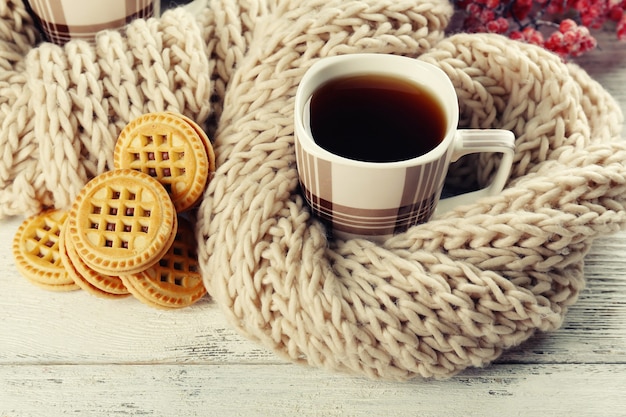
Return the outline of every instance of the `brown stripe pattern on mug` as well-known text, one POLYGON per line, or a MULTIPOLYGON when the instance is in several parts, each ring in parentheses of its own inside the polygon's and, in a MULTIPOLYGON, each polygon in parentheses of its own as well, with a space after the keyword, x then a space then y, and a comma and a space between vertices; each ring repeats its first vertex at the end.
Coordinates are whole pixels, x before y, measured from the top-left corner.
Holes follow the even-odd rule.
POLYGON ((402 189, 401 197, 394 207, 376 209, 359 207, 353 207, 336 203, 338 197, 333 195, 333 182, 340 180, 333 176, 333 163, 303 152, 302 148, 296 142, 296 155, 302 192, 313 213, 332 225, 332 229, 356 235, 389 235, 405 231, 412 226, 428 221, 434 213, 445 178, 447 166, 447 155, 424 165, 404 168, 404 184, 398 184, 402 189))
POLYGON ((80 11, 85 9, 86 0, 29 0, 31 8, 36 16, 37 21, 49 41, 61 45, 72 39, 80 39, 92 42, 97 32, 107 29, 116 29, 121 28, 131 21, 137 18, 148 18, 155 15, 154 0, 139 0, 107 1, 108 17, 99 16, 104 19, 96 21, 97 15, 94 11, 94 16, 82 16, 80 11))

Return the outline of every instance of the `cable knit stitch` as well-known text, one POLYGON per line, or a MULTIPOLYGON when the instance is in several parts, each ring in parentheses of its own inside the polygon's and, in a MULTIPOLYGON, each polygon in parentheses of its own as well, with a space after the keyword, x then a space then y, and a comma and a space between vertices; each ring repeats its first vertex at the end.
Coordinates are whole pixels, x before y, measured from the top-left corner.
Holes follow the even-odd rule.
MULTIPOLYGON (((178 10, 166 12, 160 19, 133 22, 123 34, 103 32, 94 47, 72 41, 63 48, 35 43, 34 29, 18 0, 4 0, 0 7, 3 74, 0 79, 0 150, 0 216, 33 212, 46 205, 66 206, 86 180, 111 166, 112 144, 126 121, 144 112, 164 109, 180 111, 204 124, 213 139, 218 165, 198 213, 199 254, 206 287, 237 330, 292 361, 378 379, 401 380, 417 377, 446 378, 470 366, 484 366, 537 332, 557 329, 584 286, 583 260, 594 238, 619 230, 626 222, 626 145, 619 139, 623 118, 617 103, 576 64, 565 64, 545 50, 494 35, 444 35, 453 10, 444 0, 212 0, 209 8, 194 18, 178 10), (359 52, 401 54, 430 62, 442 68, 453 81, 459 98, 462 126, 511 129, 517 135, 517 148, 512 175, 503 193, 462 207, 377 245, 365 240, 327 240, 323 225, 311 216, 299 192, 293 147, 293 100, 296 87, 307 68, 320 57, 359 52)), ((492 155, 460 160, 451 170, 449 183, 466 186, 468 177, 475 183, 487 182, 499 160, 492 155)))

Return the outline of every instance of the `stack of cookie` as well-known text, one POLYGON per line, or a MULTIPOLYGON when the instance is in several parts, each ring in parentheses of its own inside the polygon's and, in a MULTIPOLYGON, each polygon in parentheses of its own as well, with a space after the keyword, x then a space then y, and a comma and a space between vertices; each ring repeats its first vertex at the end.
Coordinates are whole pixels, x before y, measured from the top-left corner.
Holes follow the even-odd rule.
POLYGON ((206 293, 199 271, 193 222, 187 212, 197 204, 215 169, 215 158, 210 140, 198 125, 184 116, 171 113, 150 113, 131 121, 121 133, 116 144, 113 170, 99 175, 85 185, 69 210, 49 210, 26 219, 18 230, 13 243, 13 251, 17 267, 24 277, 38 286, 55 291, 84 290, 102 298, 116 298, 131 295, 151 306, 164 309, 185 307, 194 303, 206 293))

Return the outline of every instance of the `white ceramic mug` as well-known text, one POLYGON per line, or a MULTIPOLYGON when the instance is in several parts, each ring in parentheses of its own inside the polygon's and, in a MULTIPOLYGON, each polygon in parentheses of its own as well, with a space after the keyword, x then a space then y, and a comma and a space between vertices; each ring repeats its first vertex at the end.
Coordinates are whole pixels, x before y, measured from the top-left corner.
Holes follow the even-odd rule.
MULTIPOLYGON (((412 226, 428 221, 436 211, 444 211, 460 204, 474 201, 480 197, 497 194, 503 189, 511 169, 515 146, 512 132, 498 129, 480 130, 458 129, 459 108, 455 89, 446 74, 435 66, 412 58, 383 54, 352 54, 320 59, 305 74, 298 87, 295 99, 295 142, 298 173, 302 191, 313 212, 329 224, 334 235, 341 238, 361 237, 376 240, 383 240, 412 226), (445 135, 438 145, 423 155, 400 161, 384 162, 370 162, 346 158, 330 152, 317 144, 311 131, 310 116, 311 97, 321 86, 337 78, 370 74, 395 77, 415 83, 435 95, 445 114, 445 135), (479 152, 503 153, 498 170, 491 184, 480 190, 440 200, 449 164, 464 155, 479 152)), ((386 142, 381 137, 381 147, 386 142)), ((416 131, 416 141, 420 137, 416 131)))
POLYGON ((73 39, 81 39, 92 43, 97 32, 107 29, 118 29, 123 27, 131 21, 138 18, 148 18, 159 15, 160 9, 160 0, 27 0, 31 13, 48 41, 61 45, 73 39))

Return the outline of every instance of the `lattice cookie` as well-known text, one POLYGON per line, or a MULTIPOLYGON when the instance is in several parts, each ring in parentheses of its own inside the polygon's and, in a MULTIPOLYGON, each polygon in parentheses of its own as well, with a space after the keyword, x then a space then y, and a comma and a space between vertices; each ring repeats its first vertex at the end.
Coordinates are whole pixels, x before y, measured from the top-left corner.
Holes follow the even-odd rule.
POLYGON ((79 194, 69 212, 67 237, 83 261, 92 269, 102 274, 115 276, 124 273, 134 273, 145 269, 157 262, 170 246, 175 236, 177 221, 175 210, 169 195, 160 183, 148 175, 131 169, 122 169, 104 173, 91 180, 79 194))
POLYGON ((182 212, 194 206, 202 195, 211 175, 215 170, 215 158, 211 144, 206 135, 197 124, 184 116, 166 112, 145 114, 131 121, 122 131, 117 140, 114 152, 114 168, 119 169, 129 168, 145 173, 158 180, 168 191, 178 212, 182 212))
POLYGON ((88 267, 76 252, 71 242, 66 239, 67 227, 64 227, 61 232, 59 242, 59 248, 62 263, 68 274, 74 281, 78 287, 93 295, 103 298, 113 298, 126 297, 130 294, 119 277, 104 275, 99 273, 88 267))
POLYGON ((17 269, 27 280, 36 285, 52 291, 69 291, 79 289, 62 264, 59 248, 60 233, 66 221, 67 212, 62 210, 48 210, 28 218, 21 224, 14 238, 12 249, 17 269))
POLYGON ((157 264, 137 274, 124 275, 120 277, 130 292, 139 300, 153 307, 165 309, 181 308, 192 305, 206 293, 199 270, 196 250, 197 246, 192 223, 184 218, 179 218, 179 225, 175 240, 167 252, 157 264))

